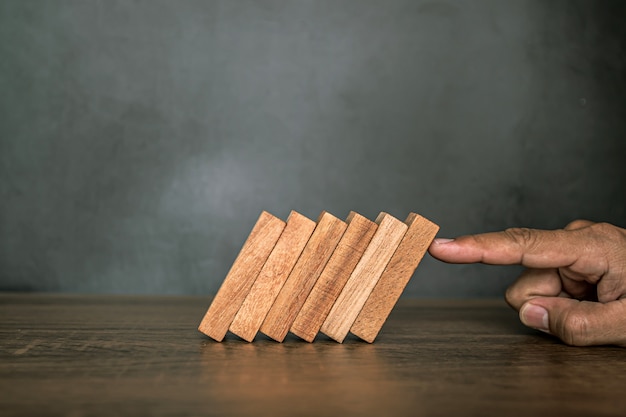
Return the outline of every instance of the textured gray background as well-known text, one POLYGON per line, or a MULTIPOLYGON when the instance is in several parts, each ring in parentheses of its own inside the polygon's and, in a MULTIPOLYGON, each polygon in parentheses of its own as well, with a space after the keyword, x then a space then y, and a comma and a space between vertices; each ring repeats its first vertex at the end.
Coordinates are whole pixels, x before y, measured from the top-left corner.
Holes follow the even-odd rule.
MULTIPOLYGON (((626 87, 626 2, 591 1, 236 1, 51 1, 1 0, 0 5, 0 289, 86 292, 206 294, 216 291, 261 209, 285 217, 292 208, 314 218, 323 208, 343 218, 351 209, 373 218, 381 209, 401 217, 414 210, 442 225, 441 237, 518 226, 555 228, 580 217, 625 225, 626 87)), ((427 257, 406 292, 414 296, 498 296, 517 274, 516 268, 444 265, 427 257)))

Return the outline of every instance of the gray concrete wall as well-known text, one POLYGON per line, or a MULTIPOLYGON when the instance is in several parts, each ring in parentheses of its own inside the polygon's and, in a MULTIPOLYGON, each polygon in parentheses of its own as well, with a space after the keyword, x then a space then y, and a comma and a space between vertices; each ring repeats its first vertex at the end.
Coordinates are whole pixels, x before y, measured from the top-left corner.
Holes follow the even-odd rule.
MULTIPOLYGON (((3 0, 0 4, 0 290, 142 293, 208 294, 216 291, 261 210, 285 217, 293 208, 314 219, 322 209, 343 217, 352 209, 373 218, 381 209, 401 217, 414 210, 440 224, 442 237, 516 226, 556 228, 579 217, 625 225, 626 132, 626 8, 621 1, 268 1, 183 1, 3 0)), ((405 293, 412 296, 498 296, 517 274, 516 268, 444 265, 427 257, 405 293)))

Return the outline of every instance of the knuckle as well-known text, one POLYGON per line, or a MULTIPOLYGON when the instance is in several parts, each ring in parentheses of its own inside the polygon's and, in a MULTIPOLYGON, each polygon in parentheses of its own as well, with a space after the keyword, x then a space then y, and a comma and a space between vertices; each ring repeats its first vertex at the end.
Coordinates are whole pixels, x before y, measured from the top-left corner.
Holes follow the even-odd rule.
POLYGON ((519 286, 513 284, 507 288, 505 292, 505 301, 512 307, 518 311, 525 299, 525 294, 520 290, 519 286))
POLYGON ((609 223, 595 223, 591 228, 593 232, 592 236, 591 236, 596 246, 614 248, 623 248, 626 243, 626 230, 620 228, 609 223))
POLYGON ((503 232, 513 241, 520 246, 524 248, 530 248, 534 246, 536 242, 536 238, 535 234, 532 229, 526 228, 509 228, 503 232))
POLYGON ((619 238, 624 236, 619 229, 615 226, 609 223, 601 222, 602 223, 597 223, 592 226, 593 231, 602 237, 619 238))
POLYGON ((591 343, 589 324, 589 320, 587 316, 579 312, 569 312, 564 318, 561 324, 561 331, 559 332, 564 343, 573 346, 585 346, 591 343))
POLYGON ((587 220, 581 219, 577 219, 565 225, 565 230, 580 229, 588 226, 591 225, 591 222, 587 220))
MULTIPOLYGON (((598 286, 598 301, 604 303, 619 299, 625 292, 624 285, 621 279, 617 279, 613 276, 603 278, 598 286)), ((619 277, 626 276, 622 267, 622 270, 616 275, 619 277)))

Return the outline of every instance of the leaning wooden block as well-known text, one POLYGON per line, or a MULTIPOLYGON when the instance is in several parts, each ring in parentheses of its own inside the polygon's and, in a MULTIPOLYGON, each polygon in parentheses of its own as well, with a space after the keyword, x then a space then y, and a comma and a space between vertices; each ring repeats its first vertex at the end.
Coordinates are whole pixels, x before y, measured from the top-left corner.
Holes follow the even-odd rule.
POLYGON ((355 212, 351 212, 346 221, 348 226, 337 246, 291 327, 291 332, 308 342, 312 342, 319 331, 333 305, 371 240, 378 226, 373 222, 355 212))
POLYGON ((317 226, 288 278, 267 315, 261 327, 260 331, 275 340, 282 342, 286 336, 292 324, 310 292, 341 238, 347 226, 345 222, 324 211, 319 217, 317 226))
POLYGON ((439 229, 437 225, 417 214, 411 213, 405 222, 409 227, 405 235, 359 314, 350 331, 357 336, 368 342, 373 342, 420 262, 439 229))
POLYGON ((315 222, 292 210, 287 222, 286 226, 238 312, 228 330, 249 342, 253 340, 271 307, 302 252, 316 226, 315 222))
POLYGON ((351 275, 321 328, 321 332, 341 343, 347 335, 351 327, 402 239, 408 227, 406 224, 386 213, 381 213, 376 220, 378 227, 369 245, 351 275))
POLYGON ((218 341, 222 341, 231 323, 249 291, 252 285, 275 245, 285 226, 285 222, 264 211, 259 218, 247 239, 198 328, 201 332, 218 341))

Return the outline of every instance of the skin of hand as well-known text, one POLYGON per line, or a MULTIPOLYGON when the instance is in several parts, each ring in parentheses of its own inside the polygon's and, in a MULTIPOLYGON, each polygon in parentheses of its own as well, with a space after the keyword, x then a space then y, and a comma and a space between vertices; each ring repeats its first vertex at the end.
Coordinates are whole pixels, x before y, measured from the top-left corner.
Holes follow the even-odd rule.
POLYGON ((543 230, 516 228, 498 232, 464 236, 454 239, 435 239, 428 250, 432 256, 447 263, 482 263, 494 265, 524 265, 527 269, 508 289, 505 297, 507 302, 519 312, 520 319, 525 325, 554 335, 568 345, 583 346, 608 344, 626 346, 626 230, 607 223, 596 223, 578 219, 559 230, 543 230))

